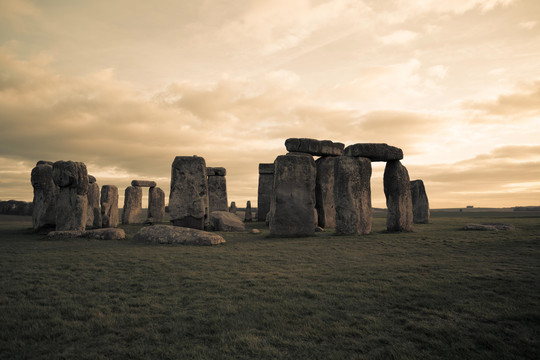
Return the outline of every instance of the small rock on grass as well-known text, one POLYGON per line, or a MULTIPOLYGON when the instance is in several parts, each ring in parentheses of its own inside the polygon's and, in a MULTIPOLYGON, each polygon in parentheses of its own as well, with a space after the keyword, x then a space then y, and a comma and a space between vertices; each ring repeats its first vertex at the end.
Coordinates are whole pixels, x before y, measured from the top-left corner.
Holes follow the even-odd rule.
POLYGON ((461 229, 466 230, 491 231, 506 230, 514 230, 515 228, 512 224, 500 223, 477 224, 475 224, 469 223, 471 224, 467 224, 461 229))

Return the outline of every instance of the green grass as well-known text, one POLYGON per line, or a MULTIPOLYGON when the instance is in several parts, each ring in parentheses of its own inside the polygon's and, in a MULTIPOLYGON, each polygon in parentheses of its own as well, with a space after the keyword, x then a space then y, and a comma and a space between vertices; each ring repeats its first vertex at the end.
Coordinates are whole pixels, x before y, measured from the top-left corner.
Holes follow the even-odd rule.
POLYGON ((220 233, 228 242, 217 247, 163 246, 136 243, 130 239, 140 226, 125 226, 128 238, 122 241, 104 241, 80 239, 50 241, 42 234, 32 233, 30 218, 0 215, 0 359, 223 359, 492 359, 539 359, 540 352, 540 213, 507 213, 433 214, 431 224, 415 226, 415 232, 402 234, 385 233, 385 214, 374 214, 374 234, 365 236, 334 236, 328 231, 309 238, 269 238, 263 223, 250 223, 248 227, 262 229, 262 234, 220 233), (510 222, 517 230, 506 232, 466 232, 459 229, 465 222, 510 222))

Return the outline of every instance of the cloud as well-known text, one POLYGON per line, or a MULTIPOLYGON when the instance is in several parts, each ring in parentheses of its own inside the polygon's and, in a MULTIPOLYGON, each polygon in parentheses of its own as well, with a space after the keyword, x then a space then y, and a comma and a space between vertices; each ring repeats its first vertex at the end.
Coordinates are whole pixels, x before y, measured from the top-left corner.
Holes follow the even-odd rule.
POLYGON ((469 101, 464 103, 464 107, 471 109, 478 110, 483 113, 500 117, 506 117, 510 116, 515 117, 538 116, 540 113, 540 81, 536 81, 523 86, 515 93, 504 94, 497 97, 497 99, 489 101, 469 101))
POLYGON ((418 35, 417 33, 412 31, 406 30, 399 30, 384 36, 379 37, 380 42, 386 45, 403 45, 409 43, 415 39, 418 35))
POLYGON ((537 21, 523 21, 525 22, 520 22, 518 25, 519 28, 527 30, 531 30, 534 29, 537 24, 537 21))
POLYGON ((28 1, 24 0, 2 0, 0 3, 0 20, 5 21, 14 28, 20 31, 25 29, 29 21, 34 21, 40 18, 41 12, 35 5, 28 1))

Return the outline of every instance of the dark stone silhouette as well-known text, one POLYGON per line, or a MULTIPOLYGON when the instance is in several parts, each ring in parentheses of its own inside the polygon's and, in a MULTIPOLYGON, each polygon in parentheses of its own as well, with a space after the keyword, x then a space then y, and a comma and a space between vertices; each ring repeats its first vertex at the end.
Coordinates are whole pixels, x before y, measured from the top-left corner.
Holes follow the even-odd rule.
POLYGON ((86 165, 82 162, 64 161, 58 161, 53 164, 53 169, 52 173, 54 182, 59 188, 58 195, 56 196, 55 213, 56 230, 61 231, 65 230, 84 231, 86 227, 86 223, 88 200, 87 196, 89 183, 86 165))
POLYGON ((344 144, 340 143, 335 143, 329 140, 320 140, 305 138, 290 138, 285 141, 286 150, 290 152, 296 152, 307 153, 316 156, 339 156, 343 154, 344 144))
POLYGON ((318 224, 322 229, 327 227, 334 228, 336 225, 336 213, 334 197, 334 169, 336 161, 339 157, 320 157, 316 162, 317 173, 316 178, 316 186, 315 190, 316 196, 316 205, 318 220, 318 224))
POLYGON ((410 182, 412 203, 413 211, 413 222, 416 224, 425 224, 429 223, 430 213, 429 203, 427 195, 425 189, 424 184, 422 180, 415 180, 410 182))
POLYGON ((157 187, 150 187, 149 191, 148 206, 148 218, 155 222, 162 222, 165 214, 165 193, 161 188, 157 187))
POLYGON ((406 168, 402 165, 400 161, 396 160, 387 162, 384 174, 384 190, 388 212, 387 217, 387 231, 412 231, 413 225, 413 216, 410 183, 408 172, 406 168))
POLYGON ((204 158, 196 156, 177 156, 173 161, 171 173, 171 188, 169 202, 169 206, 171 221, 173 225, 198 229, 204 229, 208 212, 208 186, 206 168, 206 164, 204 158))
POLYGON ((257 200, 257 221, 265 221, 268 213, 270 209, 271 200, 272 196, 272 192, 274 173, 274 163, 261 163, 259 166, 258 199, 257 200))
POLYGON ((306 155, 289 154, 278 156, 275 161, 275 167, 273 193, 270 212, 268 216, 269 220, 270 234, 280 236, 308 236, 314 234, 315 212, 315 193, 316 167, 312 156, 306 155))
POLYGON ((56 197, 59 190, 58 186, 54 183, 52 174, 53 172, 53 167, 52 162, 46 161, 38 161, 37 165, 32 169, 31 176, 31 182, 34 191, 32 216, 33 228, 36 231, 43 228, 55 227, 56 223, 56 214, 55 210, 56 202, 56 197))
POLYGON ((118 188, 113 185, 104 185, 101 189, 101 197, 100 201, 101 205, 102 228, 117 228, 119 221, 118 196, 118 188))
POLYGON ((135 224, 142 223, 142 188, 138 186, 128 186, 125 190, 124 204, 122 216, 122 224, 135 224))
POLYGON ((372 161, 390 161, 399 160, 403 159, 403 151, 399 148, 382 143, 360 143, 352 145, 346 147, 343 153, 345 156, 360 157, 364 157, 368 158, 372 161))

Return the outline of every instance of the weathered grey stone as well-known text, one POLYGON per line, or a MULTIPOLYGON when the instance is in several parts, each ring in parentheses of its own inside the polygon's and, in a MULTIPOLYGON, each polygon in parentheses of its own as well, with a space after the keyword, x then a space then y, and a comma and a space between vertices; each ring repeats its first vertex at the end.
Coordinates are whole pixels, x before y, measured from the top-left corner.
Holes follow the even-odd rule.
POLYGON ((410 182, 411 191, 411 195, 413 210, 413 223, 418 224, 425 224, 429 223, 430 213, 429 203, 425 189, 424 184, 422 180, 415 180, 410 182))
POLYGON ((311 156, 280 155, 275 159, 275 167, 273 192, 270 211, 268 216, 269 222, 270 234, 278 236, 308 236, 314 234, 315 189, 316 173, 316 169, 315 162, 311 156))
POLYGON ((125 239, 125 233, 123 229, 119 228, 102 228, 104 229, 99 229, 87 230, 81 235, 82 237, 95 239, 102 240, 120 240, 125 239))
POLYGON ((43 228, 55 227, 56 221, 55 207, 56 199, 59 189, 55 184, 52 177, 53 167, 49 162, 40 161, 32 170, 31 175, 31 183, 33 187, 34 196, 33 199, 33 208, 32 217, 33 229, 36 231, 43 228))
POLYGON ((208 192, 209 210, 210 212, 217 211, 227 211, 228 209, 227 189, 226 184, 226 180, 225 176, 219 175, 208 176, 208 192))
POLYGON ((104 185, 101 189, 101 198, 100 200, 101 206, 102 228, 116 228, 119 222, 118 199, 118 188, 113 185, 104 185))
POLYGON ((173 244, 196 245, 215 245, 227 242, 224 238, 217 234, 195 229, 168 225, 154 225, 152 226, 144 227, 137 232, 133 238, 135 241, 139 241, 162 244, 173 244))
POLYGON ((270 209, 271 200, 272 196, 272 192, 274 173, 274 164, 268 164, 261 163, 259 166, 258 199, 257 200, 257 221, 265 221, 267 215, 270 209))
POLYGON ((290 152, 296 152, 307 153, 316 156, 339 156, 343 154, 344 144, 340 143, 335 143, 329 140, 320 140, 305 138, 290 138, 285 141, 286 150, 290 152))
MULTIPOLYGON (((100 201, 100 189, 97 183, 94 182, 89 184, 87 196, 88 200, 87 215, 86 227, 101 228, 102 226, 101 210, 100 201)), ((89 179, 91 177, 89 174, 89 179)))
POLYGON ((498 223, 478 224, 474 224, 470 223, 465 225, 464 225, 462 229, 465 230, 471 230, 488 231, 509 230, 515 230, 515 228, 512 224, 498 223))
POLYGON ((318 221, 317 225, 323 228, 330 227, 335 229, 336 223, 335 218, 336 214, 334 196, 334 169, 336 160, 339 157, 320 157, 316 162, 317 171, 315 192, 316 198, 316 205, 318 221))
POLYGON ((155 181, 145 180, 132 180, 131 185, 132 186, 144 187, 148 187, 153 188, 151 187, 156 187, 157 185, 155 181))
POLYGON ((165 213, 165 193, 161 188, 157 187, 150 187, 149 191, 148 204, 148 218, 152 218, 153 223, 164 221, 163 220, 165 213))
POLYGON ((244 221, 247 222, 251 222, 253 218, 252 212, 251 201, 247 201, 246 205, 244 221))
POLYGON ((382 143, 360 143, 358 144, 350 145, 345 148, 343 155, 347 156, 358 157, 364 157, 368 158, 372 161, 390 161, 399 160, 403 159, 403 151, 399 148, 382 143))
POLYGON ((198 229, 204 229, 208 212, 208 186, 206 168, 206 164, 204 158, 196 156, 177 156, 173 161, 171 173, 171 188, 169 200, 169 208, 171 219, 173 225, 193 228, 198 229))
POLYGON ((235 214, 237 214, 237 207, 235 202, 233 202, 235 201, 231 202, 231 206, 229 208, 229 212, 235 214))
POLYGON ((142 188, 137 186, 128 186, 125 190, 124 204, 122 216, 122 224, 138 224, 143 222, 142 215, 142 188))
POLYGON ((255 228, 251 230, 250 233, 253 234, 259 234, 262 232, 258 229, 255 228))
POLYGON ((39 160, 36 164, 36 166, 41 165, 51 165, 51 166, 55 163, 51 161, 39 160))
POLYGON ((56 197, 55 210, 56 231, 69 230, 84 231, 86 227, 86 222, 88 201, 87 197, 88 187, 88 177, 86 165, 82 162, 62 161, 58 161, 53 164, 53 179, 55 184, 60 188, 56 197))
POLYGON ((214 211, 210 213, 210 225, 213 230, 218 231, 225 231, 229 232, 240 231, 245 231, 245 226, 240 217, 227 211, 214 211))
POLYGON ((259 166, 259 174, 274 174, 274 163, 260 163, 259 166))
POLYGON ((226 169, 223 167, 207 167, 207 176, 226 176, 226 169))
POLYGON ((387 217, 387 231, 412 231, 413 225, 413 217, 411 193, 409 176, 407 169, 403 166, 399 160, 396 160, 387 162, 384 174, 384 190, 388 212, 387 217))
POLYGON ((336 158, 334 172, 334 191, 336 214, 336 221, 335 230, 337 234, 367 234, 371 233, 372 225, 372 218, 371 195, 370 181, 372 171, 370 159, 359 157, 343 157, 336 158))
POLYGON ((55 231, 52 231, 47 234, 47 238, 57 240, 61 239, 65 239, 76 238, 81 237, 84 232, 85 231, 75 230, 59 230, 55 231))
POLYGON ((92 184, 97 182, 97 179, 92 175, 88 175, 88 180, 89 184, 92 184))

